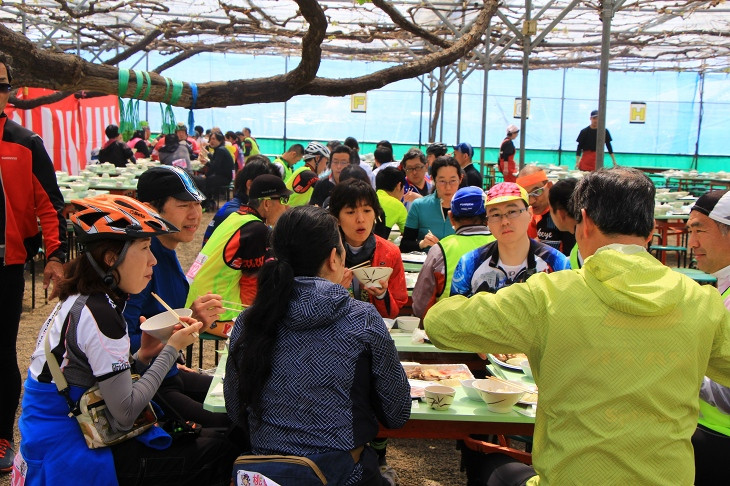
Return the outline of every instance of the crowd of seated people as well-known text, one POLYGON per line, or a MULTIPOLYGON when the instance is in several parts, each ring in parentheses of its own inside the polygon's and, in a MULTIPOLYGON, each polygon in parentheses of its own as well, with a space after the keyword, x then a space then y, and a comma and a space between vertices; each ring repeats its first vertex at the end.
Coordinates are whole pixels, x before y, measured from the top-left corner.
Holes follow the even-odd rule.
MULTIPOLYGON (((393 429, 405 425, 411 411, 410 388, 383 320, 410 313, 426 321, 456 295, 469 299, 532 281, 532 276, 583 268, 585 261, 575 241, 589 241, 572 198, 580 182, 572 178, 553 183, 539 166, 525 165, 515 180, 487 187, 471 161, 475 150, 466 142, 450 148, 442 142, 407 150, 398 162, 388 140, 379 141, 372 154, 361 154, 357 139, 290 145, 281 155, 265 156, 248 128, 238 132, 196 127, 192 137, 181 123, 153 144, 147 128, 138 130, 127 144, 120 142, 118 129, 109 128, 106 152, 119 151, 120 165, 149 156, 162 162, 140 176, 136 195, 149 211, 144 229, 116 241, 113 229, 83 218, 81 213, 128 214, 136 202, 106 197, 79 202, 75 230, 88 246, 68 268, 61 302, 42 330, 28 377, 20 425, 24 438, 19 455, 26 465, 25 484, 40 484, 57 477, 58 445, 47 441, 54 431, 67 434, 74 428, 63 422, 66 403, 59 399, 46 368, 43 344, 46 334, 62 364, 82 370, 68 378, 75 394, 95 383, 118 404, 109 407, 115 421, 126 426, 145 402, 159 400, 161 419, 197 426, 194 439, 155 449, 154 443, 131 440, 100 453, 84 450, 80 441, 71 444, 72 464, 88 461, 99 470, 80 475, 78 484, 101 484, 99 475, 110 475, 119 484, 155 483, 154 475, 167 474, 178 484, 230 484, 245 484, 241 478, 253 470, 232 463, 239 454, 310 457, 334 485, 398 485, 397 473, 386 461, 387 440, 378 436, 378 423, 393 429), (212 379, 182 365, 179 351, 194 341, 190 329, 203 332, 222 321, 231 322, 230 352, 224 385, 227 414, 209 413, 201 407, 212 379), (141 330, 145 320, 165 310, 153 293, 175 308, 191 308, 192 314, 165 344, 141 330), (203 246, 190 268, 183 268, 176 254, 178 245, 191 242, 201 229, 202 214, 215 212, 204 232, 203 246), (425 261, 409 297, 402 253, 424 252, 425 261), (390 275, 376 282, 360 281, 350 268, 364 266, 392 268, 390 275), (156 458, 173 470, 142 466, 156 458), (111 354, 134 357, 118 365, 111 354), (130 370, 143 377, 133 382, 130 370), (141 260, 132 267, 130 255, 141 260), (205 163, 193 170, 194 160, 205 163)), ((469 485, 498 484, 485 471, 482 454, 463 451, 469 485)), ((449 345, 440 320, 430 318, 442 344, 449 345)), ((529 470, 522 484, 545 471, 529 470)))

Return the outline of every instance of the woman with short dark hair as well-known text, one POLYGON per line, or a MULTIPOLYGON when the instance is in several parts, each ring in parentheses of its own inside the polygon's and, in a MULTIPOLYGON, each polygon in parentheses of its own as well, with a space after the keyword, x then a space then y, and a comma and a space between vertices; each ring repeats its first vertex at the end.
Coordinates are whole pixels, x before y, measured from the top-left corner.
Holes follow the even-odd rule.
POLYGON ((351 271, 347 270, 342 283, 344 287, 349 289, 355 298, 372 303, 383 317, 395 318, 408 300, 403 263, 397 246, 374 233, 374 229, 377 217, 382 211, 376 192, 368 183, 355 179, 350 179, 334 186, 330 200, 329 211, 338 220, 346 253, 346 266, 351 267, 369 260, 372 267, 389 267, 393 269, 391 275, 374 286, 368 286, 354 278, 351 271))

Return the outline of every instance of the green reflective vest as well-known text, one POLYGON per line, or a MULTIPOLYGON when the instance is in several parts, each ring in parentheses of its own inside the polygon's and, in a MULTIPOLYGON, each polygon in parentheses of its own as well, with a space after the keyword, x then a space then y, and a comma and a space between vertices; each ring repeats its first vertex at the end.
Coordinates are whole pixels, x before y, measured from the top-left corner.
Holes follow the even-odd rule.
MULTIPOLYGON (((227 217, 216 229, 210 237, 188 271, 186 275, 190 285, 185 307, 189 307, 196 298, 209 292, 221 295, 223 299, 241 304, 240 290, 239 286, 241 275, 241 270, 232 268, 225 263, 223 256, 224 247, 239 228, 254 221, 263 222, 253 214, 242 214, 235 212, 227 217)), ((239 311, 225 311, 218 320, 222 321, 233 320, 238 317, 239 311)))
POLYGON ((281 165, 284 171, 283 177, 282 177, 285 182, 289 180, 292 175, 292 170, 284 159, 280 156, 276 158, 275 159, 273 163, 279 165, 281 165))
MULTIPOLYGON (((714 431, 730 437, 730 415, 724 413, 700 398, 700 415, 698 421, 699 424, 714 431)), ((722 294, 723 299, 726 299, 730 294, 730 288, 727 288, 722 294)))
POLYGON ((455 268, 463 255, 495 240, 494 236, 490 234, 475 234, 471 235, 463 234, 453 234, 443 238, 437 243, 440 247, 444 256, 444 272, 445 280, 443 292, 437 295, 439 301, 450 296, 451 283, 455 268))
POLYGON ((581 259, 579 252, 577 243, 575 244, 572 249, 570 253, 569 258, 571 269, 580 269, 582 266, 581 259))

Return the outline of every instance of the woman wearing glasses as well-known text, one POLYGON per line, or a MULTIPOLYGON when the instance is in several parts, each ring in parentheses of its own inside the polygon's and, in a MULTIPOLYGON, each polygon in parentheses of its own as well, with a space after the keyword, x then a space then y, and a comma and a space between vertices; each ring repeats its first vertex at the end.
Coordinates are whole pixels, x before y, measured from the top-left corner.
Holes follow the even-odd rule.
POLYGON ((459 188, 463 177, 463 172, 459 164, 452 156, 442 156, 437 158, 431 166, 430 173, 434 182, 434 192, 413 202, 408 215, 400 246, 401 252, 426 251, 444 237, 455 233, 448 216, 452 197, 459 188))

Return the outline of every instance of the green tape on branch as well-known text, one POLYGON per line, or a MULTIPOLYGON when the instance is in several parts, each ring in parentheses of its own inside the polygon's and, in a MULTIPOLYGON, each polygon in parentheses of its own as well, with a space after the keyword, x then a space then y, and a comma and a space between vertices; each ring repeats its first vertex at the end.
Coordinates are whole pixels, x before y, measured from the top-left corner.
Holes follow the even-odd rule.
POLYGON ((136 87, 134 93, 132 97, 133 98, 137 99, 142 90, 143 86, 143 79, 142 75, 140 71, 135 71, 136 85, 136 87))
POLYGON ((169 103, 170 105, 174 105, 179 99, 182 93, 183 89, 183 82, 181 81, 173 81, 173 88, 171 98, 169 103))
POLYGON ((142 97, 142 100, 147 100, 151 90, 151 78, 148 72, 142 70, 142 74, 146 83, 146 88, 144 93, 142 97))
POLYGON ((128 88, 129 74, 129 70, 125 69, 118 69, 118 97, 122 97, 125 95, 128 88))
POLYGON ((162 100, 163 103, 168 103, 168 97, 170 93, 171 81, 168 77, 163 78, 165 79, 166 87, 165 94, 162 100))

